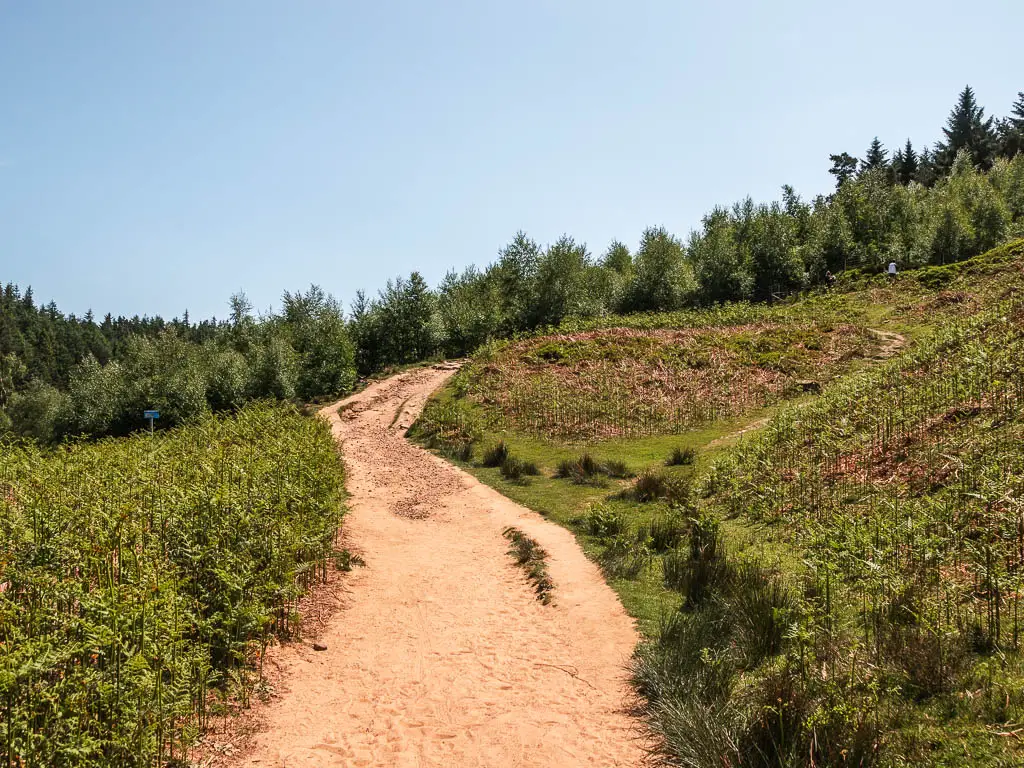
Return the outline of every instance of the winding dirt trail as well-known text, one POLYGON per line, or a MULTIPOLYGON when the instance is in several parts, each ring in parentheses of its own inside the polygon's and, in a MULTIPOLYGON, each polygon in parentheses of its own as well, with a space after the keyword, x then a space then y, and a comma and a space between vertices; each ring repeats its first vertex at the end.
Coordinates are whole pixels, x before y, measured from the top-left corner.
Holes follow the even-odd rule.
POLYGON ((261 718, 265 726, 234 766, 289 768, 316 766, 639 766, 644 760, 641 726, 625 713, 630 695, 623 668, 638 639, 632 620, 570 534, 404 439, 403 435, 428 396, 454 372, 451 366, 413 370, 380 382, 348 400, 340 417, 335 403, 321 412, 344 447, 350 499, 345 525, 348 539, 368 563, 351 574, 348 606, 334 615, 319 639, 328 649, 319 653, 307 647, 282 648, 275 661, 282 670, 285 695, 266 706, 261 718), (550 555, 549 571, 555 584, 554 605, 543 606, 507 555, 502 530, 513 524, 541 543, 550 555))

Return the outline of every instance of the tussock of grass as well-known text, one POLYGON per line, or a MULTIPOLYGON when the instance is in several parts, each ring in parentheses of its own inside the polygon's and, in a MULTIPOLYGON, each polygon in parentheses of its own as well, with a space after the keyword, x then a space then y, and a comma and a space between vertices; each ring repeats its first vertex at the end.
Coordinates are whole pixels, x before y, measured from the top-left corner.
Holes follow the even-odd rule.
POLYGON ((662 500, 674 507, 688 507, 691 500, 691 482, 689 477, 676 476, 653 470, 646 470, 639 475, 627 495, 639 502, 646 503, 662 500))
POLYGON ((683 520, 673 515, 655 517, 644 529, 651 549, 656 553, 663 554, 676 548, 686 534, 686 526, 683 520))
POLYGON ((547 572, 546 558, 548 553, 533 539, 520 530, 510 526, 503 531, 503 536, 511 542, 511 546, 508 552, 514 559, 517 565, 523 568, 528 578, 533 584, 537 599, 546 605, 551 602, 554 585, 547 572))
POLYGON ((630 469, 628 465, 623 461, 614 459, 608 459, 602 463, 604 474, 613 479, 625 479, 634 477, 636 473, 630 469))
POLYGON ((485 467, 500 467, 510 457, 510 452, 507 444, 503 441, 499 441, 497 444, 486 450, 482 458, 481 464, 485 467))
POLYGON ((632 494, 636 501, 643 502, 651 502, 663 497, 667 492, 668 485, 665 477, 658 473, 651 471, 645 471, 638 476, 635 482, 632 490, 632 494))
POLYGON ((532 462, 525 461, 510 455, 506 455, 499 468, 502 476, 506 479, 515 482, 521 482, 525 480, 527 476, 536 476, 540 474, 538 467, 532 462))
POLYGON ((630 580, 636 579, 652 559, 652 554, 647 545, 645 533, 641 530, 632 534, 621 533, 608 541, 599 558, 599 563, 606 577, 611 579, 620 578, 630 580))
POLYGON ((606 477, 619 479, 634 476, 624 461, 615 460, 600 462, 589 453, 585 453, 573 459, 565 459, 559 462, 555 475, 556 478, 568 479, 577 484, 602 484, 602 478, 606 477))
POLYGON ((694 448, 690 447, 675 447, 666 461, 666 466, 684 466, 693 464, 696 457, 696 452, 694 448))
POLYGON ((345 572, 350 572, 355 567, 364 567, 366 564, 363 558, 347 549, 343 549, 334 553, 334 563, 337 570, 345 572))

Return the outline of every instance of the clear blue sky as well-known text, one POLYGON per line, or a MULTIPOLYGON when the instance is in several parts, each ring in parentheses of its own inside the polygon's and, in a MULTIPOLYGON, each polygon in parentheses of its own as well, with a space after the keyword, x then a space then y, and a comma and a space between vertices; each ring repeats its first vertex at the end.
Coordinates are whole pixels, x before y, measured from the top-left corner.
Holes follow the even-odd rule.
POLYGON ((684 237, 712 206, 748 195, 773 200, 784 182, 808 198, 831 189, 828 154, 842 150, 861 155, 876 133, 890 149, 910 136, 917 144, 934 142, 960 88, 970 82, 988 113, 1005 114, 1024 82, 1020 43, 1024 2, 1006 0, 827 3, 816 1, 701 3, 674 1, 383 2, 222 0, 188 2, 0 0, 0 281, 33 285, 36 297, 77 313, 225 315, 228 295, 243 288, 259 309, 277 304, 281 291, 318 283, 348 303, 360 286, 373 293, 390 277, 418 269, 435 285, 448 268, 486 264, 520 228, 544 244, 567 232, 599 254, 614 237, 634 247, 644 226, 663 225, 684 237))

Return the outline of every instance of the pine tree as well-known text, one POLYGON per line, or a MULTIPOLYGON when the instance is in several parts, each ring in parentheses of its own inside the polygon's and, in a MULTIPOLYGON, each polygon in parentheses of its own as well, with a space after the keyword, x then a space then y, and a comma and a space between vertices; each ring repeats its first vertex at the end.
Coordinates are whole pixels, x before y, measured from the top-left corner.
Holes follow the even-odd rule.
POLYGON ((829 155, 833 165, 828 172, 837 178, 837 189, 847 181, 855 176, 858 162, 857 159, 845 152, 842 153, 829 155))
POLYGON ((933 185, 937 180, 939 175, 939 171, 936 164, 935 153, 926 146, 921 152, 918 158, 917 171, 914 177, 914 181, 924 186, 929 187, 933 185))
POLYGON ((1011 115, 1010 120, 1016 128, 1018 130, 1024 131, 1024 91, 1018 92, 1018 98, 1011 110, 1011 115))
POLYGON ((946 139, 937 146, 936 158, 939 168, 944 172, 948 172, 960 149, 967 149, 974 164, 985 170, 991 168, 996 153, 997 143, 992 117, 985 118, 984 109, 977 104, 973 90, 969 85, 964 88, 943 129, 946 139))
POLYGON ((897 151, 894 157, 893 163, 896 179, 899 183, 905 186, 916 180, 919 167, 918 157, 908 137, 904 148, 897 151))
POLYGON ((1000 135, 1000 154, 1011 159, 1019 153, 1024 151, 1024 91, 1018 93, 1018 98, 1012 107, 1010 116, 1000 121, 999 131, 1000 135))
POLYGON ((889 167, 888 157, 888 153, 876 135, 872 141, 865 157, 860 164, 861 172, 889 167))

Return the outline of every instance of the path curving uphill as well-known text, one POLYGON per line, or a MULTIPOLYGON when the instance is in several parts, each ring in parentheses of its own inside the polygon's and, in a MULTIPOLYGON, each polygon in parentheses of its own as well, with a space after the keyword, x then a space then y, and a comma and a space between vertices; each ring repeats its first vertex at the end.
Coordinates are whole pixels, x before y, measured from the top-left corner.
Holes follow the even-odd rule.
POLYGON ((264 708, 260 733, 233 765, 302 768, 313 766, 559 766, 637 766, 644 760, 642 727, 626 713, 630 695, 624 667, 638 639, 632 620, 568 531, 505 498, 458 469, 406 441, 403 435, 429 395, 454 372, 451 366, 412 370, 382 381, 343 402, 322 410, 344 450, 350 498, 345 525, 348 539, 368 565, 352 572, 346 609, 336 612, 319 639, 328 649, 320 654, 306 647, 281 649, 278 659, 285 694, 264 708), (538 602, 520 569, 513 567, 502 532, 507 526, 518 526, 549 552, 549 572, 555 584, 553 605, 538 602))

